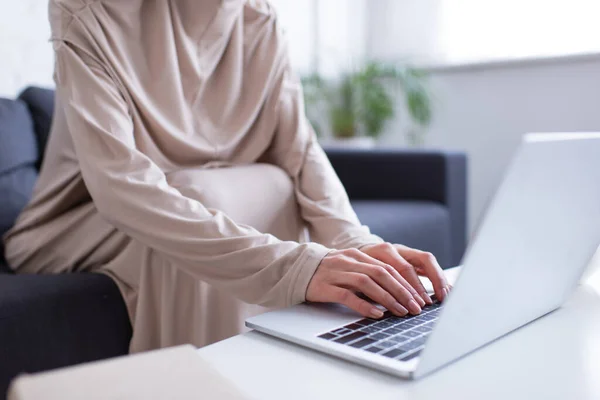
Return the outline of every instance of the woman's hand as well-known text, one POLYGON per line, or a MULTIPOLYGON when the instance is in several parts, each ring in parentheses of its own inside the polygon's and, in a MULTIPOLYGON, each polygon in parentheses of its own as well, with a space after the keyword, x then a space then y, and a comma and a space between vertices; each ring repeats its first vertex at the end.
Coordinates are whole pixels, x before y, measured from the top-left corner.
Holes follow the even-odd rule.
POLYGON ((432 282, 436 296, 440 301, 444 300, 452 287, 447 282, 442 270, 435 257, 430 253, 414 249, 401 245, 395 244, 383 243, 381 244, 371 245, 362 247, 361 251, 370 256, 376 259, 392 266, 403 279, 403 284, 407 283, 418 292, 418 294, 426 303, 431 304, 431 300, 417 275, 426 277, 432 282))
MULTIPOLYGON (((382 260, 372 257, 368 252, 381 256, 384 255, 382 244, 375 247, 371 246, 364 250, 350 249, 332 251, 324 258, 310 281, 306 294, 306 300, 314 302, 333 302, 343 304, 365 316, 373 318, 379 318, 383 315, 382 311, 369 302, 357 296, 357 292, 363 293, 371 299, 382 305, 396 315, 419 314, 425 302, 412 285, 399 272, 397 268, 382 260)), ((395 264, 399 265, 396 259, 388 256, 384 256, 395 264)))

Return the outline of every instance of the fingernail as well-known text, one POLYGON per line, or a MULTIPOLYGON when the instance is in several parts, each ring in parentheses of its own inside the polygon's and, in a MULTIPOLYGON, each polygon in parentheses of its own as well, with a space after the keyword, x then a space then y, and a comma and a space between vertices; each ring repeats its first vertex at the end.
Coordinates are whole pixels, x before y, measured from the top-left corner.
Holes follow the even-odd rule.
POLYGON ((376 307, 373 307, 370 312, 370 316, 373 318, 379 319, 380 318, 383 316, 383 311, 382 311, 376 307))
POLYGON ((426 304, 422 297, 418 294, 416 294, 413 296, 417 302, 420 306, 421 307, 425 306, 426 304))
POLYGON ((448 295, 448 293, 449 293, 447 288, 444 288, 443 291, 444 295, 444 299, 442 300, 445 300, 448 295))
POLYGON ((419 314, 421 311, 421 309, 419 305, 414 300, 410 300, 408 303, 408 307, 412 314, 419 314))
POLYGON ((400 304, 398 303, 396 303, 394 307, 397 314, 404 316, 408 314, 408 310, 400 304))
POLYGON ((430 305, 434 303, 433 302, 430 296, 425 292, 424 291, 421 295, 421 296, 425 301, 426 303, 430 305))

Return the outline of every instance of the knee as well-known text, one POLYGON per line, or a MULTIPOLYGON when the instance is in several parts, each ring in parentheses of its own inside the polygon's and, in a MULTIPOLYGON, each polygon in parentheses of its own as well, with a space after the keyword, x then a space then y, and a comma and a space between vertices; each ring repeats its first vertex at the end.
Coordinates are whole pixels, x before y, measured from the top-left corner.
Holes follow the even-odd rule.
POLYGON ((221 209, 229 204, 239 204, 252 199, 271 200, 269 198, 288 199, 294 196, 294 186, 292 181, 285 171, 275 165, 255 163, 257 164, 237 165, 220 168, 203 168, 189 169, 173 172, 167 175, 167 180, 170 185, 178 190, 185 196, 201 202, 205 207, 221 209))

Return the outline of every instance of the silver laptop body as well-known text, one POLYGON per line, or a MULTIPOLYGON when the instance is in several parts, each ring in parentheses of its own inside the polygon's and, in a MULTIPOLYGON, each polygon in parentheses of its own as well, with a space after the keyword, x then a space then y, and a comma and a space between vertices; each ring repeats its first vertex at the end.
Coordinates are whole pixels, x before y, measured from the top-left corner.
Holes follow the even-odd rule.
POLYGON ((247 326, 270 335, 404 378, 419 378, 560 307, 574 289, 600 242, 600 133, 551 133, 526 135, 507 172, 463 261, 462 271, 449 298, 439 310, 423 314, 421 323, 431 327, 430 332, 417 337, 416 331, 412 338, 405 331, 378 341, 390 328, 376 326, 377 322, 362 318, 352 311, 340 305, 304 304, 250 318, 246 322, 247 326), (413 355, 392 357, 396 349, 410 348, 413 339, 424 343, 413 355), (387 347, 378 353, 372 352, 385 343, 387 347), (372 346, 360 347, 360 343, 376 343, 372 346), (399 343, 393 345, 390 337, 399 343))

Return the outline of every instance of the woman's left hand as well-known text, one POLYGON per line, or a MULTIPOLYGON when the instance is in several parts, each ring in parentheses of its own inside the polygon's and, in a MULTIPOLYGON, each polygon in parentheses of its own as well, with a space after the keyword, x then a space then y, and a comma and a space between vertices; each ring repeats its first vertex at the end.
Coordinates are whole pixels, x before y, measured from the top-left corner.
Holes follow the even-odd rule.
POLYGON ((409 289, 417 301, 422 307, 425 303, 432 304, 432 300, 427 293, 418 276, 423 276, 428 278, 432 282, 436 297, 441 301, 445 299, 451 288, 447 281, 441 268, 435 257, 430 253, 410 248, 402 245, 386 243, 363 246, 360 250, 370 256, 391 266, 395 271, 397 280, 402 284, 409 289))

